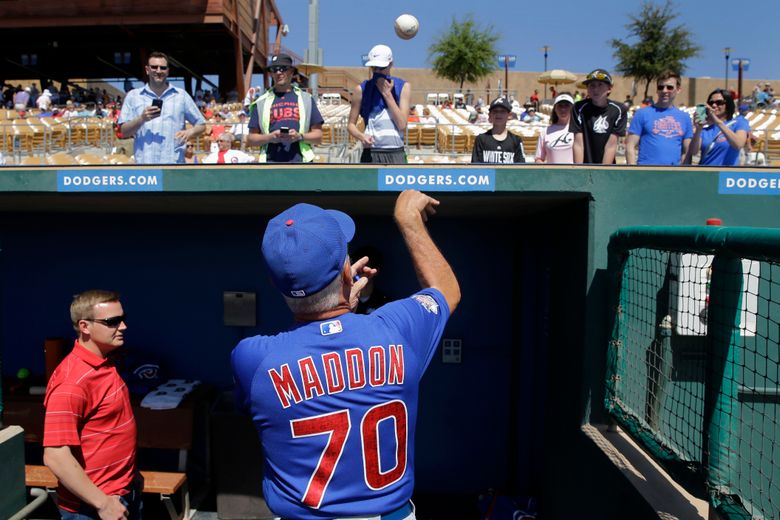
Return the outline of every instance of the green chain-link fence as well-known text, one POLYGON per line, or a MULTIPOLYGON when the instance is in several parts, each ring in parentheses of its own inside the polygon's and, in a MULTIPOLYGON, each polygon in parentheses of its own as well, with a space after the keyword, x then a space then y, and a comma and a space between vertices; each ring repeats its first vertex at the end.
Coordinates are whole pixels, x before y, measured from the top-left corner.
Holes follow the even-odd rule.
POLYGON ((693 493, 708 493, 712 505, 726 518, 780 518, 780 230, 744 228, 698 227, 638 227, 619 230, 610 239, 610 272, 613 283, 612 335, 609 346, 605 403, 609 413, 693 493))

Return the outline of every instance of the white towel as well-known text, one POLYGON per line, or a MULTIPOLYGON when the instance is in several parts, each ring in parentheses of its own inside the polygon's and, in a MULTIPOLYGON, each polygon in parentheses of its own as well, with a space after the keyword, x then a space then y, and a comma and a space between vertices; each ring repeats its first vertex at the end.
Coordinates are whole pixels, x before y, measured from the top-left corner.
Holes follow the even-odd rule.
POLYGON ((173 409, 177 407, 181 402, 200 382, 196 380, 172 379, 145 395, 141 403, 142 407, 156 410, 173 409))

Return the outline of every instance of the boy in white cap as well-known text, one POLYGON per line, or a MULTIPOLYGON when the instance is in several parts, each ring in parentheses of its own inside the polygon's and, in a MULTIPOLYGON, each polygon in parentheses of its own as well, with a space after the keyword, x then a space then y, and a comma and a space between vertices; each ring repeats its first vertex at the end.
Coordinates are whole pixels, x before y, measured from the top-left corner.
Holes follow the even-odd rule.
POLYGON ((403 164, 407 163, 404 147, 404 137, 410 105, 411 93, 411 85, 402 79, 390 75, 393 59, 391 47, 379 44, 373 47, 369 53, 366 64, 372 72, 372 78, 358 85, 352 98, 348 127, 349 134, 363 143, 362 163, 403 164), (361 132, 356 125, 359 114, 364 119, 365 130, 361 132))

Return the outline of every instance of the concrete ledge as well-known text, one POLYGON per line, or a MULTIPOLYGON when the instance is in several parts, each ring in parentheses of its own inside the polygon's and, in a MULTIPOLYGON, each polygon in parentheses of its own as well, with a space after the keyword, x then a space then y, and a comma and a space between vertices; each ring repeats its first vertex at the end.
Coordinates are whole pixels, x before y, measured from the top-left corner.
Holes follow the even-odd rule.
POLYGON ((620 430, 608 433, 606 425, 585 424, 581 428, 582 432, 592 441, 623 474, 657 513, 660 519, 701 520, 708 520, 709 504, 705 501, 695 497, 689 493, 678 484, 649 456, 639 447, 632 438, 620 430))

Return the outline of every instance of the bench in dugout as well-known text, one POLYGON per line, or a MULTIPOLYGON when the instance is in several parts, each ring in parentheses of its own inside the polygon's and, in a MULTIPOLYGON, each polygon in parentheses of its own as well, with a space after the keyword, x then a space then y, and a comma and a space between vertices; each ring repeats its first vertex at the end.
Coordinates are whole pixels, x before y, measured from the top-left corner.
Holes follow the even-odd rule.
MULTIPOLYGON (((176 408, 164 410, 153 410, 140 406, 140 398, 133 397, 133 409, 137 424, 139 455, 141 450, 154 450, 154 463, 162 462, 157 458, 167 459, 169 455, 177 460, 176 471, 154 471, 140 470, 145 480, 143 492, 158 494, 172 519, 179 520, 190 518, 190 499, 187 473, 189 452, 193 445, 193 434, 196 411, 204 409, 208 401, 205 390, 201 391, 196 390, 176 408), (179 494, 181 502, 177 513, 173 497, 179 494)), ((7 425, 16 424, 24 428, 25 441, 33 445, 40 444, 43 438, 44 411, 42 396, 20 395, 4 395, 4 414, 7 425)), ((26 468, 26 482, 29 487, 42 488, 53 492, 56 488, 56 477, 44 466, 32 465, 26 468)), ((144 468, 143 462, 139 462, 139 467, 144 468)), ((208 474, 208 461, 206 470, 208 474)))
MULTIPOLYGON (((176 472, 140 471, 143 481, 143 494, 158 494, 170 516, 171 520, 185 520, 189 518, 190 514, 189 494, 186 474, 176 472), (175 504, 174 497, 178 492, 180 499, 178 510, 175 504)), ((27 487, 45 489, 56 502, 56 491, 58 480, 48 467, 40 465, 25 465, 25 482, 27 487)))

